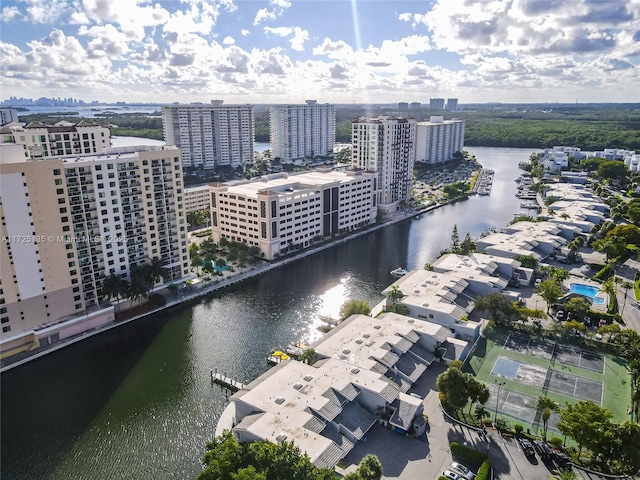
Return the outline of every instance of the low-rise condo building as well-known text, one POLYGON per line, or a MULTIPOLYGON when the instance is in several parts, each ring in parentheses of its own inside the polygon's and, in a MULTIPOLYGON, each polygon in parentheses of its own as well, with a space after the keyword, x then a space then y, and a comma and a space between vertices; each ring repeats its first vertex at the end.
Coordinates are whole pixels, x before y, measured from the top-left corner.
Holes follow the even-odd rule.
POLYGON ((290 360, 281 362, 233 395, 216 429, 216 436, 227 428, 240 441, 292 441, 319 467, 334 467, 361 440, 376 422, 399 433, 421 435, 426 431, 422 398, 407 393, 432 362, 442 358, 451 360, 465 357, 469 347, 468 342, 453 338, 447 328, 393 313, 386 313, 374 319, 363 315, 353 315, 310 346, 316 353, 316 359, 312 365, 290 360))
POLYGON ((452 272, 438 273, 434 271, 420 270, 414 270, 403 276, 383 291, 387 298, 387 305, 394 303, 399 303, 406 306, 409 310, 409 317, 438 324, 449 328, 454 336, 467 340, 476 339, 480 332, 481 325, 480 321, 468 320, 475 307, 474 300, 477 296, 491 293, 502 292, 508 284, 508 280, 482 273, 468 272, 452 272), (400 293, 402 298, 393 298, 400 293))
POLYGON ((472 253, 468 255, 444 254, 432 263, 433 270, 438 273, 457 272, 463 275, 488 275, 494 277, 499 277, 512 286, 520 286, 529 285, 532 274, 532 269, 522 267, 520 262, 514 259, 478 253, 472 253))
POLYGON ((499 232, 492 233, 477 240, 476 244, 479 252, 502 257, 513 258, 521 256, 531 256, 538 260, 543 260, 552 255, 560 253, 562 247, 568 243, 566 239, 545 231, 533 230, 531 231, 523 231, 511 233, 499 232))
POLYGON ((273 259, 290 251, 308 247, 316 242, 375 223, 377 215, 376 194, 377 178, 375 173, 356 170, 337 172, 326 168, 295 175, 284 173, 269 175, 253 180, 213 184, 209 187, 211 195, 211 224, 213 241, 218 242, 223 237, 233 241, 246 242, 249 246, 258 246, 265 259, 273 259))

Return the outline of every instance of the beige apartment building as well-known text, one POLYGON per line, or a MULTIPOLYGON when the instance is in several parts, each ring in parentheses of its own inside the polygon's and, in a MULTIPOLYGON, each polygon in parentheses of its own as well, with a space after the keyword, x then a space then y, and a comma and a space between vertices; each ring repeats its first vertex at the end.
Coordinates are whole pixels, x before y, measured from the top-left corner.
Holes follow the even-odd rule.
POLYGON ((218 242, 222 237, 259 247, 265 259, 273 259, 292 250, 306 248, 319 241, 375 223, 377 215, 376 193, 377 179, 375 173, 353 170, 338 173, 325 168, 296 175, 283 173, 265 176, 254 180, 214 184, 210 186, 211 200, 211 220, 213 241, 218 242))
POLYGON ((2 331, 1 344, 3 357, 26 347, 33 348, 42 342, 50 343, 113 321, 113 307, 103 299, 101 288, 105 277, 112 274, 128 277, 132 268, 147 263, 150 258, 159 258, 168 273, 163 282, 179 279, 189 274, 186 220, 183 201, 182 166, 179 149, 172 147, 135 147, 116 154, 58 158, 38 161, 25 161, 23 146, 3 143, 0 147, 2 161, 0 166, 2 226, 0 277, 2 282, 0 293, 2 331))
POLYGON ((30 158, 38 159, 61 156, 105 153, 110 147, 110 129, 91 121, 83 120, 75 124, 67 121, 60 121, 53 125, 48 125, 38 122, 32 122, 25 126, 16 122, 5 124, 0 127, 0 142, 24 145, 30 158))

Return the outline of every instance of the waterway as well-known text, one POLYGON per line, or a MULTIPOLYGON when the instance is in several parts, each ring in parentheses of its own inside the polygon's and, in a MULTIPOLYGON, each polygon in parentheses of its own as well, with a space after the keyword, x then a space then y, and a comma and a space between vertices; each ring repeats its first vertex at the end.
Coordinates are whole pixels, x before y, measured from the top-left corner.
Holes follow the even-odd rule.
POLYGON ((293 341, 318 339, 319 314, 336 315, 344 300, 358 297, 374 304, 383 299, 380 291, 394 281, 389 272, 396 267, 419 268, 436 259, 449 244, 454 224, 463 238, 467 231, 474 237, 492 227, 504 227, 519 209, 514 179, 519 175, 518 162, 526 160, 533 149, 468 148, 484 166, 495 170, 491 196, 476 196, 375 232, 261 276, 232 289, 213 294, 203 302, 149 317, 88 339, 1 375, 1 434, 0 477, 5 480, 52 479, 190 479, 198 474, 205 443, 213 436, 217 419, 227 403, 226 392, 210 382, 210 370, 216 367, 242 381, 252 380, 267 369, 265 358, 272 347, 284 347, 293 341))

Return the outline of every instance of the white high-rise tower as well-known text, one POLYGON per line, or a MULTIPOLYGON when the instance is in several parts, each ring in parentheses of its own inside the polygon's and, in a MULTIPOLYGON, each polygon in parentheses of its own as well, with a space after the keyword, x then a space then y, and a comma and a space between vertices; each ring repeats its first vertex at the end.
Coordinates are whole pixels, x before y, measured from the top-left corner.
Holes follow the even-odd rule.
POLYGON ((270 136, 272 157, 278 157, 284 162, 290 162, 297 159, 309 158, 315 155, 325 155, 333 152, 335 141, 335 105, 327 104, 317 104, 315 100, 307 100, 305 105, 275 105, 270 108, 270 136))

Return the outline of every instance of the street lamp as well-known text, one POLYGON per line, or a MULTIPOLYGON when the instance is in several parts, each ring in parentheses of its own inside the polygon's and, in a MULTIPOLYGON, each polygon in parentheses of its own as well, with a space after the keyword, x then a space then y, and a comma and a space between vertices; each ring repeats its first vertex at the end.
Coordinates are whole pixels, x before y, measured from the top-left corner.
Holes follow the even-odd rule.
POLYGON ((495 411, 494 416, 494 425, 496 424, 497 420, 497 414, 499 399, 501 386, 502 386, 506 383, 504 382, 500 382, 499 383, 497 379, 494 379, 494 381, 498 386, 498 391, 496 399, 495 411))

